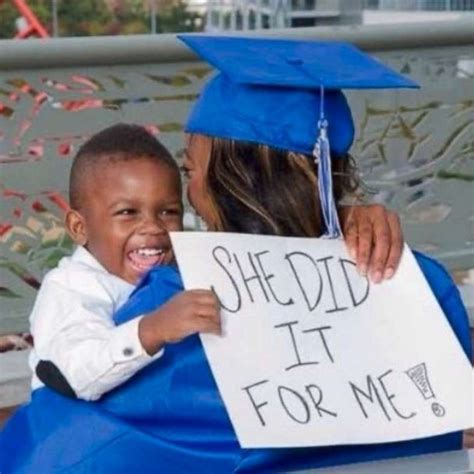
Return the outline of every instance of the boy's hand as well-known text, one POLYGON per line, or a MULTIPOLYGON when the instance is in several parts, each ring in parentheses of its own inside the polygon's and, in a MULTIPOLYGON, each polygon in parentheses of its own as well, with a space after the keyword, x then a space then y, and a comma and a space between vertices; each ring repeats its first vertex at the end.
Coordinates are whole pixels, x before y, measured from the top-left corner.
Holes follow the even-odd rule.
POLYGON ((178 294, 157 310, 147 315, 140 321, 139 330, 139 335, 142 345, 148 354, 152 355, 160 350, 164 344, 177 342, 197 332, 221 334, 220 307, 216 296, 211 290, 188 290, 178 294))

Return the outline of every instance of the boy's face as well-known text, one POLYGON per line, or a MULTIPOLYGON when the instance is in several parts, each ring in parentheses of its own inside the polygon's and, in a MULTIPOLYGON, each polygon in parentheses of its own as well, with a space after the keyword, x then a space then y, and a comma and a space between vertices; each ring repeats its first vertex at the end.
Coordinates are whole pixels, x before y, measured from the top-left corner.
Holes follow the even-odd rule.
POLYGON ((183 209, 181 199, 181 186, 179 173, 174 169, 165 163, 147 158, 115 162, 97 169, 95 173, 84 186, 83 192, 87 194, 79 211, 69 211, 75 215, 67 217, 66 224, 75 241, 85 246, 108 271, 132 284, 136 284, 142 275, 154 266, 172 262, 173 255, 168 232, 182 230, 183 209))

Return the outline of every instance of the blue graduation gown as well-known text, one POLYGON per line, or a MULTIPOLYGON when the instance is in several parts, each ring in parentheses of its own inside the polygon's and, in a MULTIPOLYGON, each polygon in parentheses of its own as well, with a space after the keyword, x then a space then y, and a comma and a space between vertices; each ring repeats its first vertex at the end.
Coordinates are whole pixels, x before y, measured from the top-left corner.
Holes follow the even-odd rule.
MULTIPOLYGON (((131 473, 186 473, 279 472, 426 453, 461 448, 462 433, 458 432, 419 440, 370 445, 272 449, 244 449, 240 448, 211 372, 198 336, 192 336, 179 343, 167 346, 164 356, 153 363, 97 402, 87 402, 64 397, 47 388, 34 391, 31 402, 18 410, 0 435, 0 473, 131 473)), ((443 267, 428 257, 416 253, 417 260, 467 356, 471 350, 467 315, 456 287, 443 267)), ((159 267, 150 272, 115 317, 117 325, 158 307, 183 288, 178 271, 171 267, 159 267)))

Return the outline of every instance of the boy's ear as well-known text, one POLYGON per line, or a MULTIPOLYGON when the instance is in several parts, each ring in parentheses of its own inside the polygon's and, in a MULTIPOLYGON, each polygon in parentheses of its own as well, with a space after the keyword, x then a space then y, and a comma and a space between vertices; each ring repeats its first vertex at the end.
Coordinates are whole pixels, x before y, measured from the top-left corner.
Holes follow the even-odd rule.
POLYGON ((84 246, 87 244, 88 239, 86 226, 84 218, 77 210, 71 209, 67 212, 65 219, 65 226, 68 233, 73 240, 77 245, 84 246))

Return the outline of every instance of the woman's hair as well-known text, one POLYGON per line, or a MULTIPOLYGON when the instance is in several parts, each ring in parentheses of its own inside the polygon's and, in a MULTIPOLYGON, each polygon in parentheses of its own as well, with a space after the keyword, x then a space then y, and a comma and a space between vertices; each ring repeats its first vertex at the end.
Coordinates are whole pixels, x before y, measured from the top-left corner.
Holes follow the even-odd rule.
MULTIPOLYGON (((309 237, 319 236, 324 232, 317 182, 317 167, 312 156, 272 148, 268 146, 213 137, 207 172, 207 187, 216 216, 213 230, 246 233, 309 237)), ((336 203, 354 193, 359 187, 359 181, 355 173, 354 160, 349 156, 332 158, 333 184, 336 203)))

